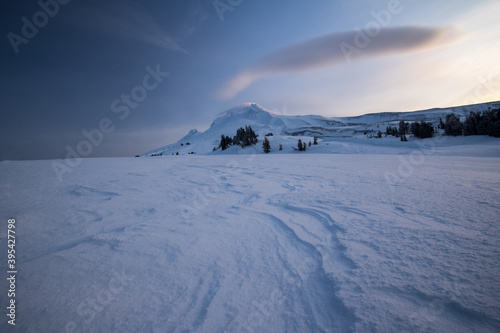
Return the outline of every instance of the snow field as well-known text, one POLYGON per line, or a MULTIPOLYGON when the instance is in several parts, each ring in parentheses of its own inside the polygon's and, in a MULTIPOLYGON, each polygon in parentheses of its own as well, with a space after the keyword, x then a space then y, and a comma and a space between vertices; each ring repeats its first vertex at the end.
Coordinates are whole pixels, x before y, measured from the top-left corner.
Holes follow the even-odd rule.
MULTIPOLYGON (((18 326, 13 330, 2 320, 0 330, 31 332, 347 332, 355 331, 500 332, 500 247, 498 218, 500 214, 500 166, 498 157, 474 157, 444 156, 439 147, 397 182, 387 181, 387 172, 398 175, 402 157, 409 160, 410 155, 330 154, 293 154, 160 157, 156 158, 87 159, 62 182, 58 182, 48 161, 0 162, 2 201, 0 209, 4 218, 15 217, 18 225, 18 326)), ((488 156, 495 149, 478 144, 474 154, 488 156)), ((6 245, 6 227, 0 230, 0 248, 6 245)), ((1 281, 0 288, 6 291, 6 281, 1 281)))

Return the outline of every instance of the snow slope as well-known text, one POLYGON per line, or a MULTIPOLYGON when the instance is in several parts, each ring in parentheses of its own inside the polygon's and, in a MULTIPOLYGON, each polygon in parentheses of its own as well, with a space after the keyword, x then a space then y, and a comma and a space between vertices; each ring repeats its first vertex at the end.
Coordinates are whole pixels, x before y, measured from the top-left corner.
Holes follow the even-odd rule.
MULTIPOLYGON (((269 133, 273 133, 277 149, 279 143, 284 144, 284 153, 293 152, 292 145, 296 147, 298 136, 304 136, 309 142, 315 136, 327 141, 333 139, 363 139, 376 135, 378 131, 384 132, 387 126, 397 127, 400 120, 409 122, 425 120, 437 126, 441 117, 444 121, 447 114, 454 113, 463 118, 471 111, 477 112, 486 110, 490 107, 495 108, 500 107, 500 101, 482 104, 411 112, 389 112, 370 114, 354 117, 338 117, 328 118, 312 115, 299 116, 283 115, 268 110, 254 103, 248 103, 234 107, 218 115, 208 130, 202 133, 194 130, 174 144, 155 149, 142 155, 143 156, 170 155, 175 154, 184 155, 192 153, 201 154, 212 154, 213 148, 219 146, 219 141, 222 134, 232 137, 236 134, 238 128, 250 125, 259 136, 259 142, 269 133)), ((244 153, 235 148, 224 153, 244 153)))
MULTIPOLYGON (((420 146, 419 152, 385 147, 366 152, 353 138, 350 144, 359 151, 349 154, 295 154, 188 156, 151 158, 85 159, 62 183, 57 180, 49 161, 0 162, 1 214, 0 247, 6 249, 7 218, 16 217, 18 246, 17 327, 7 326, 5 314, 0 322, 0 332, 500 332, 500 201, 500 157, 492 155, 499 142, 479 138, 464 144, 420 146)), ((1 307, 5 310, 7 281, 1 278, 1 307)), ((342 142, 329 144, 341 149, 342 142)))

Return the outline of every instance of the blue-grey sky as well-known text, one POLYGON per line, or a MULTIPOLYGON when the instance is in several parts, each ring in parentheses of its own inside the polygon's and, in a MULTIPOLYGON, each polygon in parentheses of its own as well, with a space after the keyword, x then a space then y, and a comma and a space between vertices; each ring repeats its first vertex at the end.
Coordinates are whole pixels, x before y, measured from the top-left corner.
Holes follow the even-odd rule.
POLYGON ((286 114, 320 114, 326 116, 343 116, 386 111, 403 111, 500 100, 500 26, 498 18, 500 3, 495 0, 366 0, 314 1, 236 0, 131 1, 60 0, 23 1, 5 0, 0 5, 2 37, 1 54, 0 100, 2 108, 0 159, 36 159, 63 158, 83 140, 88 140, 83 132, 94 133, 92 150, 88 157, 113 156, 132 156, 176 141, 193 128, 205 130, 216 115, 235 105, 247 102, 255 102, 271 110, 286 114), (99 129, 103 136, 96 135, 94 129, 99 129))

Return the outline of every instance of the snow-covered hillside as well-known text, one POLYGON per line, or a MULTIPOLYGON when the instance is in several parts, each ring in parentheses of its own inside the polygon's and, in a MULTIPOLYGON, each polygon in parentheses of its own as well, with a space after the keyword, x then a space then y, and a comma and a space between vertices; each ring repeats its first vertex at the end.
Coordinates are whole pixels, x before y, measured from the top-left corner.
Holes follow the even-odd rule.
POLYGON ((500 158, 489 156, 498 151, 498 139, 479 137, 446 146, 428 143, 411 153, 384 146, 363 152, 362 146, 334 146, 351 154, 295 154, 235 155, 86 159, 60 183, 48 161, 0 162, 1 217, 0 248, 7 249, 7 218, 16 218, 17 247, 16 328, 6 324, 8 280, 0 278, 0 306, 4 311, 0 332, 375 332, 500 332, 500 203, 500 158))
MULTIPOLYGON (((213 154, 213 147, 218 147, 221 135, 234 136, 238 128, 250 125, 259 136, 260 140, 267 134, 273 133, 271 144, 274 151, 278 150, 279 143, 283 145, 283 153, 293 152, 292 146, 296 145, 298 136, 305 137, 306 142, 311 141, 313 137, 318 137, 324 142, 340 139, 365 139, 376 134, 379 130, 384 132, 387 126, 397 127, 398 122, 402 120, 410 122, 423 120, 438 125, 440 117, 444 120, 447 114, 454 113, 463 118, 471 111, 484 111, 490 107, 495 108, 500 107, 500 101, 482 104, 411 112, 390 112, 371 114, 354 117, 338 117, 328 118, 314 115, 298 116, 282 115, 264 108, 254 103, 243 104, 230 109, 218 115, 208 130, 201 132, 192 130, 176 143, 159 148, 146 153, 141 156, 173 155, 201 154, 213 154)), ((234 147, 224 153, 254 153, 248 149, 243 151, 234 147)), ((336 152, 323 149, 321 153, 336 152)))
POLYGON ((54 161, 0 161, 0 216, 4 217, 0 230, 0 248, 7 249, 7 220, 16 219, 16 327, 7 323, 8 290, 13 286, 6 278, 0 279, 0 307, 5 310, 0 326, 0 332, 438 332, 500 332, 500 139, 486 136, 453 137, 440 135, 422 140, 410 137, 407 143, 396 138, 370 139, 363 132, 377 131, 402 119, 435 121, 450 111, 463 116, 466 109, 433 110, 419 113, 366 115, 361 117, 329 119, 317 116, 282 116, 252 104, 230 109, 216 118, 210 128, 203 133, 193 130, 178 143, 148 154, 163 155, 155 158, 103 158, 85 159, 61 180, 53 170, 54 161), (260 145, 212 151, 221 134, 232 135, 237 128, 251 125, 262 138, 270 132, 271 154, 263 154, 260 145), (320 144, 308 146, 306 154, 293 150, 298 135, 306 142, 318 135, 320 144), (182 155, 195 151, 196 155, 170 157, 177 150, 182 155))

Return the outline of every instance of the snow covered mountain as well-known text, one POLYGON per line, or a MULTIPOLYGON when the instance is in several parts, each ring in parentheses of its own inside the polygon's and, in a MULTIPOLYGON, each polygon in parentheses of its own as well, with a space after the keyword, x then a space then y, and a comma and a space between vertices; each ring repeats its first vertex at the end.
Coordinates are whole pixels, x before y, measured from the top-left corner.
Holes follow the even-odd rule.
MULTIPOLYGON (((360 116, 348 117, 334 117, 328 118, 318 115, 283 115, 266 109, 254 103, 247 103, 232 108, 218 115, 211 125, 209 129, 204 132, 200 132, 194 129, 176 143, 155 149, 144 154, 141 156, 175 155, 200 154, 219 154, 221 150, 213 152, 213 148, 219 146, 219 141, 222 134, 232 137, 238 128, 250 125, 259 136, 260 140, 269 133, 274 133, 270 143, 276 148, 281 143, 284 147, 284 153, 292 150, 291 146, 297 142, 297 136, 305 137, 306 142, 317 136, 324 141, 335 139, 364 139, 376 134, 379 130, 383 132, 387 126, 396 126, 400 120, 411 122, 423 120, 438 125, 440 117, 444 120, 447 114, 453 113, 463 118, 471 111, 482 111, 490 108, 500 107, 500 101, 481 104, 446 108, 437 108, 426 110, 410 112, 388 112, 368 114, 360 116)), ((223 153, 241 153, 241 149, 237 147, 232 147, 223 153)), ((246 149, 247 152, 252 153, 253 149, 246 149)))
POLYGON ((500 270, 499 259, 500 138, 483 136, 414 138, 402 143, 398 138, 369 139, 362 131, 374 131, 400 119, 433 121, 451 111, 462 115, 471 107, 408 113, 388 113, 347 118, 325 118, 317 116, 282 116, 250 103, 221 113, 206 132, 192 131, 177 143, 157 151, 184 154, 195 150, 198 155, 155 158, 86 158, 60 181, 53 169, 53 160, 0 162, 0 214, 6 218, 0 233, 0 248, 15 247, 9 240, 18 236, 15 258, 16 275, 0 279, 0 305, 8 313, 0 323, 0 332, 237 332, 432 332, 500 332, 500 270), (262 137, 270 132, 271 154, 264 155, 260 146, 211 151, 221 134, 234 135, 236 128, 250 124, 262 137), (296 152, 289 146, 312 132, 321 136, 319 144, 307 148, 307 154, 296 152), (284 144, 283 152, 276 149, 276 144, 284 144), (18 285, 15 295, 5 296, 18 285))

